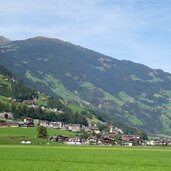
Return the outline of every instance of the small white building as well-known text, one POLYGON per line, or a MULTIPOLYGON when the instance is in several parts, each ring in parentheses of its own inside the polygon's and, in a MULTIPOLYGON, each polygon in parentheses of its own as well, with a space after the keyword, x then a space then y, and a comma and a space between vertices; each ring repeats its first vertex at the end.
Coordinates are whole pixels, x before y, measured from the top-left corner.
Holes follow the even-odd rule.
POLYGON ((0 113, 0 118, 6 119, 10 119, 13 120, 13 114, 10 112, 2 112, 4 113, 0 113))
POLYGON ((40 120, 39 123, 40 125, 46 127, 46 128, 49 127, 49 121, 44 120, 40 120))
POLYGON ((35 125, 39 125, 40 124, 40 120, 38 119, 33 119, 34 126, 35 125))
POLYGON ((23 140, 22 139, 21 144, 30 144, 33 143, 29 140, 23 140))
POLYGON ((71 137, 68 139, 69 140, 65 142, 65 144, 72 145, 82 145, 82 142, 80 137, 71 137))
POLYGON ((66 125, 68 130, 75 132, 80 132, 81 130, 81 125, 79 124, 70 124, 66 125))
POLYGON ((99 129, 100 128, 94 127, 89 128, 91 129, 91 132, 94 132, 96 134, 100 134, 101 133, 99 129))
POLYGON ((147 145, 154 146, 155 145, 155 141, 151 140, 153 141, 147 141, 147 145))
POLYGON ((24 118, 24 123, 33 123, 33 119, 28 117, 24 118))
POLYGON ((131 142, 125 142, 124 141, 123 146, 133 146, 133 143, 131 142))
POLYGON ((63 123, 61 122, 50 122, 49 125, 50 128, 53 128, 58 129, 59 127, 59 129, 63 127, 63 123))

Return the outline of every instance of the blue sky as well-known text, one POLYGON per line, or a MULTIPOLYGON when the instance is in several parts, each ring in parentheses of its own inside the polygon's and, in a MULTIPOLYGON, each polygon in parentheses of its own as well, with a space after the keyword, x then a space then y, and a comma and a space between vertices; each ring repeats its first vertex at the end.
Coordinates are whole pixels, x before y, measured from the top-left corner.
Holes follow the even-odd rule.
POLYGON ((41 35, 44 36, 58 38, 102 53, 115 58, 129 60, 147 65, 153 68, 159 68, 171 73, 171 4, 171 0, 4 0, 6 1, 0 0, 0 35, 4 36, 13 40, 24 39, 41 35))

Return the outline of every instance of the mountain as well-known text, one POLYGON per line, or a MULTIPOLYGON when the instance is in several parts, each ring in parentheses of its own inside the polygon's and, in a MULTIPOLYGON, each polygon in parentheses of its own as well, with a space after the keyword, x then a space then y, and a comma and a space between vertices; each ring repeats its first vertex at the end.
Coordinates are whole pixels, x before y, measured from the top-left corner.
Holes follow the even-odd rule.
MULTIPOLYGON (((44 94, 30 88, 26 86, 20 81, 16 79, 14 75, 7 70, 7 69, 0 65, 0 112, 12 112, 14 115, 16 119, 23 119, 24 117, 28 117, 45 120, 52 121, 59 121, 67 123, 77 123, 85 125, 89 124, 87 120, 88 116, 84 115, 80 112, 74 112, 59 99, 51 97, 49 97, 44 94), (45 111, 43 108, 46 106, 45 111)), ((102 122, 101 122, 92 115, 93 120, 94 119, 102 125, 103 125, 102 122)), ((87 111, 83 111, 87 113, 89 112, 87 111)), ((88 120, 91 122, 91 119, 88 120)))
POLYGON ((0 36, 0 45, 2 45, 6 44, 10 42, 10 40, 2 36, 0 36))
POLYGON ((36 91, 30 88, 25 86, 22 82, 17 80, 16 77, 5 68, 1 65, 0 66, 0 95, 3 101, 6 98, 12 98, 18 100, 30 100, 37 94, 36 91))
POLYGON ((56 97, 62 97, 65 101, 103 113, 113 121, 142 129, 153 134, 171 134, 171 74, 165 72, 161 70, 155 70, 143 65, 124 60, 118 60, 79 46, 74 45, 70 43, 56 39, 52 39, 44 37, 36 37, 30 39, 10 42, 0 47, 0 63, 6 67, 26 84, 49 95, 52 95, 56 97))

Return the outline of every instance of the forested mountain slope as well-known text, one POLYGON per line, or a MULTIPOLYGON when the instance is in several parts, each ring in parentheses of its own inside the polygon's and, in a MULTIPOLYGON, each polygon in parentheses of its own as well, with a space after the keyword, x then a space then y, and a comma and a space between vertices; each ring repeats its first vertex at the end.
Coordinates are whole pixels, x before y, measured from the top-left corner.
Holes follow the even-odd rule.
POLYGON ((103 113, 107 116, 111 117, 113 121, 121 122, 127 125, 134 126, 145 130, 151 133, 160 133, 171 134, 171 74, 164 72, 161 70, 155 70, 143 65, 123 60, 118 60, 73 44, 56 39, 52 39, 43 37, 37 37, 25 40, 10 42, 0 47, 0 63, 7 67, 11 72, 15 73, 17 77, 23 79, 25 83, 32 87, 51 95, 58 97, 60 96, 65 100, 103 113))

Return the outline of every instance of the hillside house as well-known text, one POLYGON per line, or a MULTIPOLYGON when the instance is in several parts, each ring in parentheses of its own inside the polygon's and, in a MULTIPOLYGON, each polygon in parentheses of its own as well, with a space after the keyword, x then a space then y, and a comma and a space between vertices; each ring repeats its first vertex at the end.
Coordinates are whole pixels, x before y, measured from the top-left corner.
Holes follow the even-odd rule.
POLYGON ((139 141, 140 140, 140 136, 138 135, 122 135, 122 141, 127 141, 125 142, 132 141, 139 141))
POLYGON ((61 109, 55 108, 49 108, 49 110, 53 111, 53 112, 64 113, 61 109))
POLYGON ((50 122, 49 125, 50 128, 61 129, 63 127, 63 123, 61 122, 50 122))
POLYGON ((35 127, 34 123, 32 122, 27 122, 23 123, 20 123, 20 127, 28 128, 31 127, 35 127))
POLYGON ((133 142, 123 142, 123 144, 121 145, 126 146, 133 146, 133 142))
POLYGON ((42 126, 47 127, 45 128, 49 127, 49 121, 43 120, 39 120, 39 124, 42 126))
POLYGON ((91 132, 94 132, 96 134, 100 134, 101 133, 99 129, 100 128, 94 127, 89 128, 91 129, 91 132))
POLYGON ((12 121, 14 122, 12 122, 8 121, 6 122, 8 127, 19 127, 21 125, 17 122, 12 121))
POLYGON ((34 108, 34 109, 40 107, 38 105, 32 104, 31 107, 34 108))
POLYGON ((52 141, 56 141, 57 142, 62 143, 66 141, 67 141, 68 137, 66 136, 59 135, 57 136, 50 136, 48 139, 52 141))
POLYGON ((34 126, 35 125, 39 125, 40 124, 40 120, 38 119, 33 119, 34 126))
POLYGON ((86 143, 92 145, 97 145, 98 143, 98 138, 95 136, 91 136, 90 138, 89 136, 86 143))
POLYGON ((81 145, 82 143, 82 139, 79 137, 70 137, 63 143, 70 145, 81 145))
POLYGON ((108 135, 110 138, 115 138, 118 134, 118 132, 116 131, 112 131, 114 132, 109 132, 108 135))
POLYGON ((80 132, 81 130, 81 125, 79 124, 70 124, 66 125, 67 129, 74 132, 80 132))
POLYGON ((33 119, 28 117, 24 118, 24 123, 33 123, 33 119))
POLYGON ((109 125, 109 133, 114 133, 121 134, 125 133, 119 128, 115 127, 112 126, 114 125, 109 125))
POLYGON ((13 119, 13 114, 9 112, 2 112, 4 113, 0 113, 0 118, 4 119, 8 119, 13 120, 14 118, 13 119))
POLYGON ((47 109, 46 106, 41 106, 41 109, 44 111, 47 109))
POLYGON ((0 127, 4 127, 8 125, 7 124, 6 121, 2 120, 0 120, 0 127))
POLYGON ((91 127, 87 126, 83 126, 83 130, 86 132, 91 132, 91 127))
POLYGON ((100 144, 107 145, 112 145, 113 144, 113 140, 107 137, 103 138, 102 137, 99 141, 100 144))
POLYGON ((155 141, 153 140, 151 141, 147 141, 147 145, 152 146, 156 145, 155 144, 155 141))

